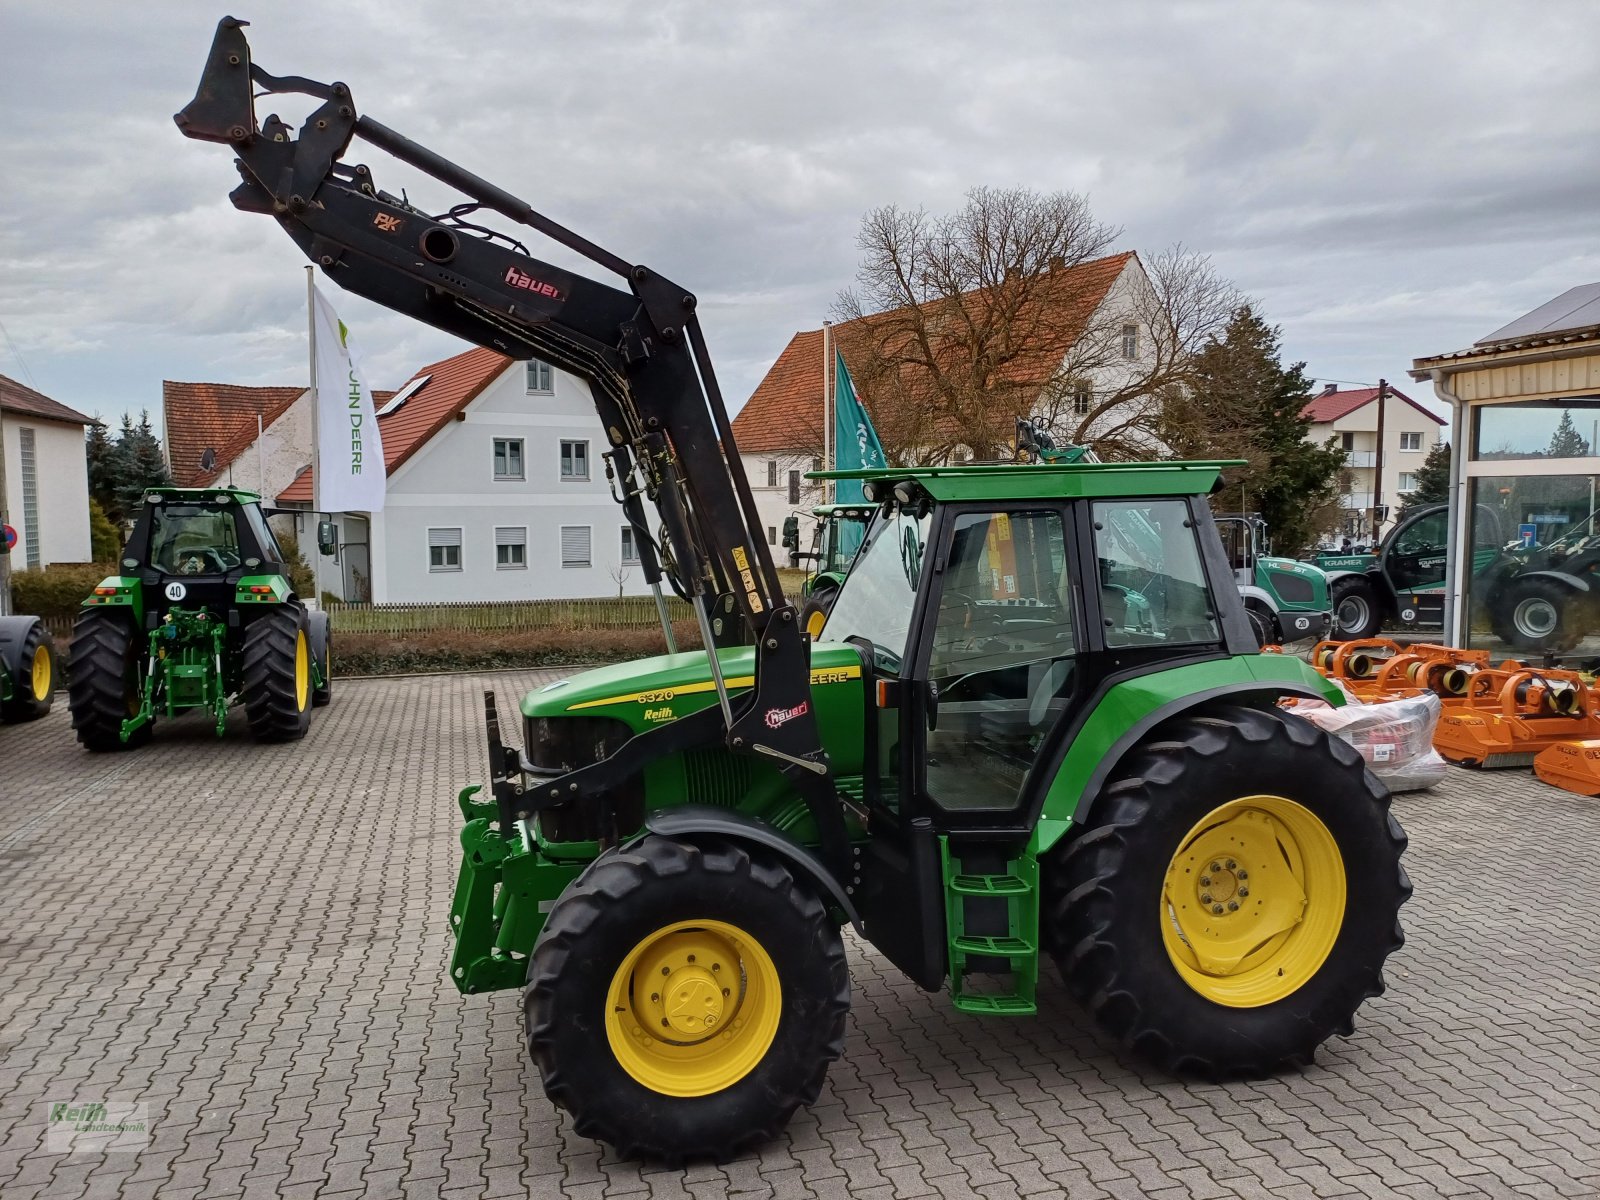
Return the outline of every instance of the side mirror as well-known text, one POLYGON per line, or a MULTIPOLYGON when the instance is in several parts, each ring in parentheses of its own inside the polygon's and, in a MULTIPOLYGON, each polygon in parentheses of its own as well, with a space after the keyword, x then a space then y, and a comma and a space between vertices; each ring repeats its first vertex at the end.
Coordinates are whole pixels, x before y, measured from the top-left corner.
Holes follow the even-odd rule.
POLYGON ((325 518, 319 521, 317 528, 317 541, 319 553, 325 556, 333 556, 337 549, 337 526, 333 520, 325 518))

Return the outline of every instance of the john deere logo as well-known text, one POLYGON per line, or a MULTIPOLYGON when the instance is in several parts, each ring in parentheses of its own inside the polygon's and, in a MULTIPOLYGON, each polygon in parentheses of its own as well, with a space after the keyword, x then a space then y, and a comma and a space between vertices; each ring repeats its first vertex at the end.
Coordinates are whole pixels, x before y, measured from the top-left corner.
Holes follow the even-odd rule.
POLYGON ((182 600, 186 597, 187 591, 186 586, 180 582, 174 581, 168 583, 163 592, 169 601, 177 602, 182 600))

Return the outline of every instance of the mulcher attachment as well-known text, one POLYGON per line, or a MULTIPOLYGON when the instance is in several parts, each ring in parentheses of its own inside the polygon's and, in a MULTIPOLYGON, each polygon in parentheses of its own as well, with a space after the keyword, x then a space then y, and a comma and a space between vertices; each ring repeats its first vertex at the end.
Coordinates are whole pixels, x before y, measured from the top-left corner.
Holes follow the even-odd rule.
POLYGON ((1565 741, 1549 746, 1539 753, 1534 760, 1534 772, 1540 780, 1568 791, 1590 797, 1600 797, 1600 737, 1581 740, 1565 741))
POLYGON ((1500 669, 1475 672, 1469 693, 1454 707, 1446 710, 1435 734, 1434 746, 1446 760, 1490 770, 1531 766, 1540 752, 1558 743, 1600 737, 1600 719, 1595 716, 1596 698, 1577 672, 1526 668, 1512 671, 1500 669))

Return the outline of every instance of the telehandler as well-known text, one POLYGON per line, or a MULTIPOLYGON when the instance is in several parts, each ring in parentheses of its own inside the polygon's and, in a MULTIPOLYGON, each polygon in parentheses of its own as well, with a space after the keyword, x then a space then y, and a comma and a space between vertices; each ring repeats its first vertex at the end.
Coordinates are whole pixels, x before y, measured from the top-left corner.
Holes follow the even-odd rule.
POLYGON ((270 216, 340 286, 513 358, 539 357, 588 380, 648 580, 664 580, 694 606, 707 649, 599 668, 544 686, 521 701, 522 750, 505 743, 499 714, 486 696, 489 787, 462 790, 462 863, 450 916, 450 979, 466 994, 522 988, 527 1047, 551 1101, 571 1112, 575 1129, 634 1157, 723 1159, 779 1132, 797 1107, 812 1102, 843 1045, 851 989, 842 930, 974 1018, 1032 1015, 1043 955, 1106 1033, 1169 1069, 1209 1077, 1264 1074, 1302 1065, 1382 987, 1382 963, 1403 942, 1396 914, 1410 891, 1388 795, 1351 748, 1278 708, 1285 696, 1341 698, 1297 659, 1259 654, 1206 503, 1219 463, 1066 464, 856 472, 878 513, 816 643, 781 590, 688 289, 614 254, 356 110, 345 85, 274 77, 252 64, 241 21, 221 21, 196 97, 176 118, 185 135, 229 145, 244 177, 234 204, 270 216), (380 189, 368 165, 343 160, 358 135, 466 197, 437 210, 380 189), (524 225, 621 280, 610 286, 535 258, 515 237, 486 230, 486 212, 524 225), (303 92, 321 102, 299 128, 254 114, 253 93, 303 92), (720 645, 712 619, 731 605, 751 644, 720 645), (1136 521, 1160 533, 1153 547, 1126 535, 1136 521))

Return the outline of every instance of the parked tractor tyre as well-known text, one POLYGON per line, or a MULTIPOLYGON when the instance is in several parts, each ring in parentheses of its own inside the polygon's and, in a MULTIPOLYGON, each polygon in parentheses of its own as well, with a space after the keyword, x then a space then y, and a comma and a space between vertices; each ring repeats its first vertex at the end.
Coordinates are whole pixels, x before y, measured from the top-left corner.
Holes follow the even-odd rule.
POLYGON ((37 618, 15 617, 0 619, 18 631, 25 630, 13 645, 9 639, 0 645, 0 668, 10 676, 10 688, 0 690, 7 698, 0 706, 0 722, 17 723, 39 719, 49 712, 53 704, 55 684, 58 678, 56 653, 53 638, 37 618))
POLYGON ((524 1007, 528 1048, 550 1101, 571 1113, 576 1133, 607 1142, 624 1156, 677 1164, 690 1159, 726 1160, 780 1133, 798 1107, 815 1102, 831 1062, 842 1053, 851 982, 839 932, 811 887, 780 863, 725 840, 698 845, 651 834, 632 846, 611 849, 595 860, 557 900, 529 959, 524 1007))
POLYGON ((800 616, 801 626, 814 641, 819 637, 839 591, 838 587, 826 586, 818 589, 809 596, 802 607, 800 616))
POLYGON ((307 613, 309 646, 312 659, 322 680, 320 687, 313 682, 312 701, 314 706, 323 707, 331 703, 332 689, 331 664, 331 629, 328 614, 321 612, 307 613))
POLYGON ((1587 622, 1573 620, 1574 610, 1579 598, 1568 588, 1550 579, 1527 578, 1512 581, 1496 604, 1495 631, 1501 638, 1520 650, 1537 653, 1565 651, 1576 645, 1587 631, 1587 622))
POLYGON ((1376 590, 1369 581, 1358 576, 1346 576, 1335 580, 1330 588, 1333 613, 1333 628, 1330 639, 1340 641, 1374 637, 1383 623, 1376 590))
POLYGON ((124 720, 138 714, 143 676, 141 644, 131 618, 123 609, 81 609, 75 620, 67 670, 69 711, 77 739, 88 751, 101 753, 144 745, 153 732, 154 718, 136 729, 125 742, 121 735, 124 720))
POLYGON ((1210 1078, 1255 1077, 1310 1064, 1319 1045, 1334 1033, 1349 1035, 1360 1003, 1383 992, 1383 961, 1404 943, 1397 912, 1413 890, 1400 861, 1407 837, 1390 813, 1389 795, 1351 746, 1279 710, 1227 707, 1173 720, 1129 756, 1098 798, 1087 829, 1047 862, 1048 924, 1056 960, 1068 987, 1110 1034, 1165 1068, 1210 1078))
POLYGON ((309 726, 312 704, 310 643, 306 610, 294 601, 261 612, 245 629, 240 664, 240 692, 251 734, 257 741, 273 743, 291 741, 303 737, 309 726))

